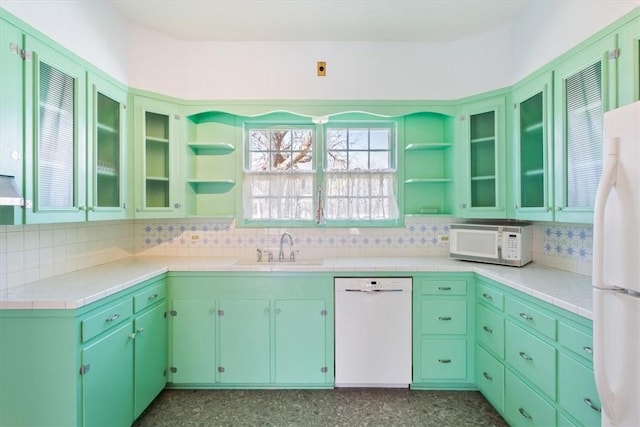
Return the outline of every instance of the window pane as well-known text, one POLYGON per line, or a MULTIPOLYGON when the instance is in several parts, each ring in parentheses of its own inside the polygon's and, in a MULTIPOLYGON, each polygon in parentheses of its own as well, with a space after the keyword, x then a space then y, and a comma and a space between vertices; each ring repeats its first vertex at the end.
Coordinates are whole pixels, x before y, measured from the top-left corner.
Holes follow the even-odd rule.
POLYGON ((385 128, 380 129, 370 129, 370 148, 373 150, 389 150, 390 148, 389 143, 390 145, 389 134, 389 129, 385 128))
POLYGON ((369 169, 369 163, 368 165, 369 160, 368 158, 369 152, 365 151, 359 151, 355 152, 349 152, 348 167, 349 170, 360 169, 369 169))
POLYGON ((346 129, 330 129, 326 131, 327 139, 326 143, 329 150, 347 150, 347 134, 346 129))
POLYGON ((250 151, 264 151, 269 150, 269 130, 252 130, 250 133, 250 151))
POLYGON ((370 152, 370 169, 378 170, 383 169, 389 169, 389 152, 370 152))
POLYGON ((366 150, 369 148, 368 133, 368 129, 353 128, 348 130, 348 141, 350 150, 366 150))

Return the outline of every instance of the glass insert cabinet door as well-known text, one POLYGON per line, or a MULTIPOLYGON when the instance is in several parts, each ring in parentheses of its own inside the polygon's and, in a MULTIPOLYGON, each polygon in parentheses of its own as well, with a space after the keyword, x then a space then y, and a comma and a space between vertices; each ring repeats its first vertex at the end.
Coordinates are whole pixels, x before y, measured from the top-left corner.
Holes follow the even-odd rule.
POLYGON ((462 126, 462 144, 464 151, 460 157, 464 162, 465 179, 463 188, 459 188, 459 193, 463 196, 458 208, 462 217, 501 218, 506 216, 504 170, 505 166, 504 149, 504 130, 505 122, 504 97, 500 97, 473 104, 465 108, 460 118, 460 122, 462 126))
POLYGON ((26 115, 27 119, 25 140, 34 142, 25 146, 26 172, 25 177, 27 200, 32 200, 32 204, 26 208, 26 222, 32 223, 84 221, 86 217, 86 157, 85 114, 86 102, 80 102, 86 98, 86 75, 82 67, 35 40, 27 37, 27 49, 32 52, 32 61, 29 71, 25 73, 25 100, 28 109, 33 110, 33 115, 26 115))

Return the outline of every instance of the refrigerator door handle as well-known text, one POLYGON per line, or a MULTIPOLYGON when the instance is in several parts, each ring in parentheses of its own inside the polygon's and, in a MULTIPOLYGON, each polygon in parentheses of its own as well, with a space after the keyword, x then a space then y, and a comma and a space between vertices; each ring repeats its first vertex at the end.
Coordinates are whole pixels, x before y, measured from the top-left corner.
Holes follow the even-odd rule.
POLYGON ((601 178, 596 193, 594 211, 594 225, 593 260, 592 283, 594 288, 604 289, 613 288, 604 284, 603 270, 604 258, 604 222, 605 210, 608 197, 616 183, 618 162, 619 138, 613 138, 611 142, 608 146, 609 150, 606 154, 606 159, 601 178))
POLYGON ((593 260, 592 282, 594 290, 593 300, 594 308, 593 339, 594 367, 594 374, 603 412, 611 419, 615 419, 614 411, 615 407, 613 402, 612 389, 605 372, 605 361, 603 360, 605 352, 605 335, 603 315, 605 289, 609 288, 604 283, 603 269, 604 265, 604 219, 607 200, 616 183, 617 177, 619 138, 614 138, 607 146, 609 150, 606 154, 606 158, 600 182, 597 189, 594 210, 594 227, 593 260))

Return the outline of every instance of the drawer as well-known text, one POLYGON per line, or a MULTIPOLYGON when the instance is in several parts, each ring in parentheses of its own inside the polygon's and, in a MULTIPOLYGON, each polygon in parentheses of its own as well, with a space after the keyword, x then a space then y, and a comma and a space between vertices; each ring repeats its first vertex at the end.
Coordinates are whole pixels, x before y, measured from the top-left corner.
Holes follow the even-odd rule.
POLYGON ((519 323, 528 327, 544 335, 553 340, 556 340, 556 319, 550 316, 545 314, 535 307, 517 300, 507 297, 505 305, 505 311, 519 323))
POLYGON ((422 380, 441 380, 464 379, 467 377, 466 340, 422 340, 421 345, 421 364, 422 380))
POLYGON ((425 295, 466 295, 467 291, 467 284, 466 280, 422 280, 421 293, 425 295))
POLYGON ((505 361, 539 388, 551 398, 555 400, 556 394, 556 352, 555 348, 515 325, 507 320, 506 326, 505 361))
POLYGON ((479 389, 483 394, 491 403, 498 412, 504 413, 504 367, 502 363, 496 359, 480 346, 476 347, 476 383, 479 389))
POLYGON ((558 372, 558 402, 562 408, 582 424, 586 426, 600 426, 600 414, 599 410, 601 406, 596 387, 594 376, 592 370, 564 354, 560 354, 558 372))
POLYGON ((556 412, 553 406, 523 382, 513 373, 507 369, 506 376, 505 416, 510 425, 515 427, 520 426, 534 427, 547 426, 556 426, 556 412))
POLYGON ((467 330, 467 302, 463 300, 422 300, 421 329, 421 334, 466 334, 467 330))
POLYGON ((583 357, 593 363, 593 353, 592 346, 593 340, 591 335, 566 324, 561 321, 558 326, 558 340, 561 345, 569 350, 582 357, 583 357))
POLYGON ((477 288, 477 299, 482 302, 490 305, 502 311, 504 308, 504 295, 500 292, 493 288, 480 284, 479 284, 477 288))
POLYGON ((131 298, 126 300, 112 305, 107 308, 102 310, 96 314, 92 315, 81 322, 82 342, 85 342, 119 324, 130 317, 133 311, 133 303, 131 298))
POLYGON ((151 305, 166 298, 166 286, 164 281, 163 281, 142 291, 134 295, 134 312, 136 313, 142 310, 151 305))
POLYGON ((476 313, 476 335, 479 341, 501 358, 504 358, 504 320, 502 316, 495 313, 482 305, 478 305, 476 313))

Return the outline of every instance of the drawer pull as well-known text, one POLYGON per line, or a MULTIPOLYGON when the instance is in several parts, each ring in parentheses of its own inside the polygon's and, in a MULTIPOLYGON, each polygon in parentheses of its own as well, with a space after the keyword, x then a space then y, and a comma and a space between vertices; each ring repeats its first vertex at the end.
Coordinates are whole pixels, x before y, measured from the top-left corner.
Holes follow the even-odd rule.
POLYGON ((592 348, 588 346, 584 346, 583 349, 583 351, 590 355, 594 354, 593 353, 593 352, 592 348))
POLYGON ((444 321, 448 321, 452 320, 452 318, 448 316, 442 316, 438 317, 439 320, 444 321))
POLYGON ((481 328, 486 332, 490 334, 494 333, 493 332, 492 328, 489 327, 485 325, 481 328))
POLYGON ((157 293, 152 295, 151 294, 148 298, 148 301, 152 301, 156 299, 159 295, 157 293))
POLYGON ((438 359, 438 362, 441 363, 446 364, 451 363, 451 359, 438 359))
POLYGON ((105 322, 109 323, 118 320, 120 316, 121 315, 117 313, 106 319, 105 318, 105 322))
POLYGON ((519 316, 523 319, 529 321, 533 320, 533 317, 528 315, 525 313, 519 313, 519 316))
POLYGON ((485 371, 484 370, 483 375, 487 380, 492 381, 493 381, 493 379, 490 374, 489 374, 485 371))
POLYGON ((519 411, 521 415, 525 418, 529 420, 533 420, 532 419, 531 415, 530 415, 526 412, 524 408, 519 408, 519 411))
POLYGON ((593 404, 593 402, 588 398, 584 398, 583 400, 586 405, 592 409, 597 412, 601 412, 601 408, 599 408, 593 404))
POLYGON ((486 300, 493 301, 493 297, 490 295, 486 293, 483 293, 482 295, 486 300))
POLYGON ((533 361, 533 358, 528 355, 524 352, 519 352, 520 357, 527 361, 533 361))
POLYGON ((447 286, 440 286, 439 285, 438 290, 445 291, 450 291, 451 289, 451 287, 447 286))

